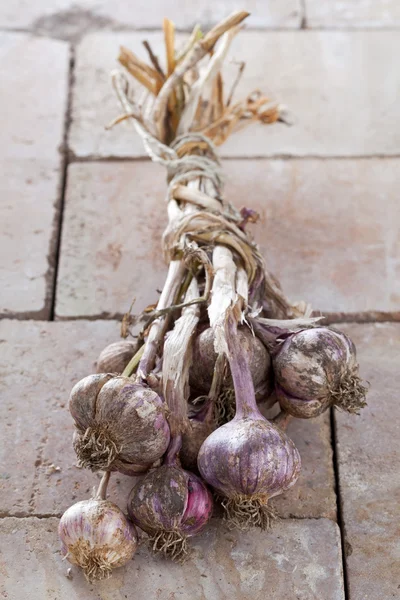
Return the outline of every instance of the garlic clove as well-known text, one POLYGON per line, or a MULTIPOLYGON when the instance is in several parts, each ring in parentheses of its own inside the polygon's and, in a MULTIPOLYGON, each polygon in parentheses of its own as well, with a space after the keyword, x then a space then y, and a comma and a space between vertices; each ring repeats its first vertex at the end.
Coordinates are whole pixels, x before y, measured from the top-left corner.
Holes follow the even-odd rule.
POLYGON ((72 389, 69 400, 69 410, 73 419, 77 427, 83 432, 89 427, 93 426, 95 421, 96 405, 97 397, 101 389, 113 376, 108 373, 100 373, 87 376, 78 382, 72 389))

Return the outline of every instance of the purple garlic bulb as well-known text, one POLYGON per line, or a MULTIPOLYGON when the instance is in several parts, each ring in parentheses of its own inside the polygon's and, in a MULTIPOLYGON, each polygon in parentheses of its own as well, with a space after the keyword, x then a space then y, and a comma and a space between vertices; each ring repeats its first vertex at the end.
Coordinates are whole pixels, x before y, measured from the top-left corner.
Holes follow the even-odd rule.
POLYGON ((366 405, 365 398, 367 388, 363 385, 358 373, 358 367, 355 347, 352 341, 343 333, 324 327, 315 327, 290 334, 277 348, 273 360, 273 364, 275 376, 276 394, 282 409, 294 416, 300 418, 309 418, 317 416, 333 405, 357 415, 359 410, 366 405))
POLYGON ((294 444, 286 434, 266 420, 262 415, 249 414, 245 417, 236 414, 235 418, 212 433, 205 441, 201 447, 198 458, 198 467, 203 479, 224 497, 223 503, 228 521, 242 529, 252 525, 257 525, 264 529, 269 526, 270 518, 275 516, 268 504, 270 499, 291 488, 297 481, 301 467, 300 455, 294 444))
POLYGON ((102 470, 138 473, 146 471, 153 463, 161 458, 167 449, 170 439, 170 432, 166 417, 167 407, 163 400, 152 390, 136 383, 128 377, 116 377, 106 374, 99 374, 86 377, 74 386, 70 396, 69 408, 76 425, 76 430, 73 442, 80 466, 89 468, 93 471, 102 470))
POLYGON ((187 552, 187 538, 199 533, 205 526, 211 517, 213 504, 211 495, 204 483, 194 474, 179 467, 177 463, 172 461, 172 464, 167 464, 147 474, 132 488, 128 501, 128 515, 135 524, 149 535, 153 551, 162 553, 177 561, 184 559, 187 552))
POLYGON ((122 566, 132 559, 137 547, 138 541, 137 533, 133 524, 129 522, 120 509, 113 503, 98 495, 94 498, 79 502, 70 507, 62 516, 59 525, 58 530, 62 545, 61 553, 70 563, 80 566, 89 582, 109 577, 113 569, 122 566))
POLYGON ((246 528, 251 525, 257 525, 263 528, 267 527, 274 514, 268 503, 271 498, 280 494, 294 485, 300 473, 301 463, 299 454, 294 444, 284 432, 273 425, 262 416, 257 406, 250 364, 248 346, 237 335, 237 318, 233 309, 227 312, 224 329, 228 357, 235 391, 236 413, 233 420, 213 432, 202 445, 198 457, 198 468, 204 480, 218 491, 224 498, 222 504, 225 509, 228 522, 240 528, 246 528))

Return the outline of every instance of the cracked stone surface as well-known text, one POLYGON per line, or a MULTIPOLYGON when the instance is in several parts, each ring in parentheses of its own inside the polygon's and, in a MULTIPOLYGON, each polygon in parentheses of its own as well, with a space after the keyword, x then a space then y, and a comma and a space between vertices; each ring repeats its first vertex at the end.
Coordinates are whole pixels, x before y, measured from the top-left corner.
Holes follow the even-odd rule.
POLYGON ((58 600, 99 599, 118 600, 131 597, 134 588, 136 597, 169 600, 180 597, 184 600, 264 600, 266 591, 270 600, 310 600, 314 598, 329 600, 344 600, 339 530, 336 524, 326 519, 281 521, 272 531, 233 532, 225 530, 217 523, 211 524, 205 532, 192 540, 193 554, 183 566, 150 555, 144 544, 129 564, 115 571, 111 579, 90 586, 76 567, 72 567, 71 580, 66 577, 69 563, 61 560, 57 535, 57 519, 20 519, 8 518, 0 521, 0 544, 2 576, 0 590, 4 597, 19 600, 25 599, 25 590, 29 589, 31 600, 54 598, 58 600))
MULTIPOLYGON (((273 126, 252 125, 235 134, 221 149, 223 156, 349 156, 398 155, 400 143, 397 96, 400 83, 400 73, 392 57, 400 52, 400 37, 396 31, 303 31, 299 32, 281 31, 268 32, 244 31, 233 40, 230 57, 246 61, 246 67, 236 92, 235 99, 244 98, 255 89, 260 89, 289 108, 292 127, 279 123, 273 126)), ((104 131, 104 126, 112 121, 120 111, 110 83, 110 71, 118 66, 116 60, 120 44, 132 49, 142 58, 146 58, 142 33, 119 32, 90 34, 78 45, 77 54, 72 119, 69 141, 70 148, 77 156, 124 157, 144 156, 143 144, 128 123, 122 124, 110 131, 104 131)), ((154 48, 156 54, 163 57, 161 33, 149 32, 145 36, 154 48)), ((237 67, 228 60, 225 71, 227 90, 237 71, 237 67)))
MULTIPOLYGON (((114 321, 23 322, 4 320, 0 322, 0 360, 1 368, 0 391, 2 398, 0 409, 2 446, 0 452, 0 513, 21 516, 28 514, 59 515, 71 504, 91 495, 93 487, 97 486, 100 475, 76 468, 76 459, 72 446, 73 423, 66 407, 71 387, 84 376, 94 371, 94 363, 101 350, 109 343, 118 340, 119 324, 114 321)), ((276 508, 283 517, 335 517, 335 497, 333 483, 329 422, 323 418, 307 423, 293 422, 289 430, 302 455, 303 472, 296 486, 283 497, 275 501, 276 508)), ((110 496, 123 507, 133 483, 131 478, 116 474, 111 477, 110 496)))
POLYGON ((69 53, 67 43, 35 38, 29 35, 0 32, 0 62, 8 68, 3 68, 2 103, 3 118, 0 133, 0 192, 1 196, 0 213, 0 315, 20 315, 25 317, 48 318, 52 291, 61 177, 61 156, 60 147, 62 143, 68 88, 69 53), (51 86, 48 78, 51 72, 51 86))
POLYGON ((398 597, 400 578, 400 529, 398 517, 400 502, 400 451, 398 442, 400 435, 398 389, 398 368, 400 352, 400 324, 380 324, 340 326, 351 337, 357 346, 362 375, 370 382, 368 405, 356 419, 343 413, 336 412, 340 490, 345 530, 345 549, 350 592, 350 600, 389 599, 398 597))

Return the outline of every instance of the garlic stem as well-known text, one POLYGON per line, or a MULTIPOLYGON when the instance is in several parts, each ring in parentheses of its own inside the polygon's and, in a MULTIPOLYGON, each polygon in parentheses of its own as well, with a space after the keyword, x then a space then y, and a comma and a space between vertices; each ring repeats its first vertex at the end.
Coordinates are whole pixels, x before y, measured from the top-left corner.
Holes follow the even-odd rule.
POLYGON ((231 371, 235 394, 236 408, 235 419, 242 419, 247 417, 264 419, 259 410, 257 405, 254 386, 249 363, 249 355, 248 348, 240 342, 237 332, 237 321, 231 309, 227 316, 225 327, 225 338, 228 349, 228 359, 231 371))
MULTIPOLYGON (((166 318, 164 315, 155 320, 152 324, 146 341, 144 347, 143 355, 139 363, 138 372, 139 378, 145 380, 147 376, 152 369, 154 365, 156 354, 163 336, 164 330, 163 326, 166 318)), ((168 275, 157 306, 157 310, 166 308, 174 302, 175 296, 182 282, 182 279, 186 268, 182 260, 174 260, 169 263, 168 275)))
POLYGON ((123 377, 130 377, 142 358, 144 350, 144 345, 139 348, 139 349, 126 366, 122 374, 123 377))
POLYGON ((96 493, 95 498, 97 499, 106 500, 107 489, 111 473, 109 471, 105 471, 103 475, 96 493))

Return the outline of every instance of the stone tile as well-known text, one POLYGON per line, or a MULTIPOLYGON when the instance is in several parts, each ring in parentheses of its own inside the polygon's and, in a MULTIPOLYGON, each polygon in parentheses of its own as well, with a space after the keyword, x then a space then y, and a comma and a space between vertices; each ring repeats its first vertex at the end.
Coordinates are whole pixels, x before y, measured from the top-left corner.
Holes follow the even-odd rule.
POLYGON ((194 548, 193 557, 182 565, 150 556, 145 546, 141 546, 132 563, 115 571, 111 579, 92 585, 87 584, 77 567, 72 567, 72 580, 66 577, 69 562, 62 561, 58 550, 57 519, 19 519, 7 518, 0 522, 0 543, 3 578, 0 589, 4 596, 18 600, 25 598, 25 590, 29 588, 31 600, 54 598, 58 600, 79 600, 84 597, 88 600, 103 598, 114 600, 131 597, 133 588, 138 598, 154 598, 168 600, 172 598, 216 600, 264 600, 267 591, 269 600, 310 600, 314 598, 329 600, 344 600, 340 545, 340 534, 336 524, 324 519, 280 522, 271 532, 229 532, 214 523, 201 535, 191 541, 194 548))
POLYGON ((364 28, 397 27, 400 25, 400 6, 397 0, 345 0, 325 2, 318 0, 306 0, 306 8, 307 26, 312 27, 360 27, 364 28))
MULTIPOLYGON (((76 459, 72 446, 73 424, 67 409, 67 403, 70 390, 77 381, 94 370, 94 362, 104 346, 118 339, 119 331, 118 323, 111 321, 25 322, 2 320, 0 324, 0 362, 1 366, 0 391, 2 398, 0 413, 2 447, 0 451, 0 515, 59 515, 74 502, 89 496, 99 479, 99 475, 75 468, 76 459)), ((294 423, 289 430, 302 455, 303 473, 296 487, 282 499, 275 502, 281 516, 309 517, 334 516, 334 500, 328 423, 322 419, 311 423, 294 423)), ((115 474, 111 479, 110 496, 123 507, 134 481, 130 478, 115 474)))
POLYGON ((300 453, 302 461, 302 470, 297 483, 293 488, 281 496, 274 498, 273 504, 281 518, 289 518, 294 516, 298 518, 313 518, 326 517, 336 521, 336 503, 335 484, 332 457, 330 415, 328 413, 315 419, 309 420, 294 419, 289 425, 287 433, 294 442, 300 453))
POLYGON ((287 295, 293 300, 305 299, 316 309, 325 312, 357 313, 374 310, 400 312, 400 216, 397 184, 400 161, 394 158, 389 160, 374 159, 328 160, 240 160, 225 161, 223 166, 226 177, 225 195, 240 208, 245 202, 260 213, 260 221, 252 230, 273 273, 278 276, 287 295))
POLYGON ((400 531, 398 515, 400 503, 400 475, 399 471, 400 453, 398 441, 400 437, 400 412, 398 398, 398 358, 400 354, 400 324, 340 325, 344 332, 352 337, 357 347, 361 373, 371 384, 367 405, 358 418, 336 412, 340 490, 345 530, 345 544, 350 600, 362 600, 380 598, 394 598, 398 596, 400 577, 400 558, 399 547, 400 531))
POLYGON ((247 22, 250 27, 299 27, 301 18, 300 0, 270 0, 267 4, 261 0, 254 0, 226 2, 226 0, 206 1, 201 4, 186 0, 151 0, 141 6, 139 10, 132 10, 132 6, 124 0, 104 0, 100 3, 96 0, 38 0, 33 3, 27 3, 21 0, 11 4, 3 3, 0 8, 0 27, 27 27, 56 36, 69 37, 78 35, 89 29, 123 27, 138 28, 156 28, 161 26, 164 15, 173 20, 177 28, 188 29, 198 22, 204 27, 212 26, 235 10, 247 10, 252 13, 247 22))
MULTIPOLYGON (((397 92, 400 84, 400 73, 392 59, 400 50, 400 36, 394 31, 355 32, 333 31, 272 32, 268 33, 244 31, 234 39, 231 51, 231 58, 245 61, 247 65, 235 97, 242 98, 255 89, 260 89, 288 107, 294 124, 289 126, 280 123, 273 126, 252 125, 234 135, 221 150, 225 156, 345 156, 398 155, 400 150, 400 132, 394 125, 398 120, 397 92)), ((77 156, 144 156, 142 144, 127 122, 106 133, 102 127, 111 121, 119 111, 110 83, 109 72, 115 67, 119 44, 124 44, 145 58, 141 44, 143 33, 97 33, 87 36, 78 47, 70 147, 77 156)), ((154 47, 156 53, 163 57, 161 34, 154 32, 145 36, 154 47)), ((237 66, 226 64, 226 90, 236 73, 237 66)))
POLYGON ((67 43, 30 37, 26 35, 0 33, 0 61, 8 67, 3 70, 2 101, 3 118, 0 133, 0 192, 2 200, 0 208, 0 285, 1 291, 0 314, 6 315, 15 314, 27 317, 47 318, 49 314, 54 271, 55 237, 57 233, 57 224, 61 163, 60 146, 62 142, 67 97, 69 60, 67 43), (48 80, 51 73, 51 88, 48 80))
POLYGON ((166 182, 164 169, 149 162, 114 163, 76 164, 69 167, 57 291, 56 312, 57 317, 90 316, 124 313, 129 309, 132 299, 136 298, 134 312, 138 315, 147 305, 158 301, 157 289, 162 288, 167 271, 161 251, 161 236, 167 222, 166 203, 166 182))

